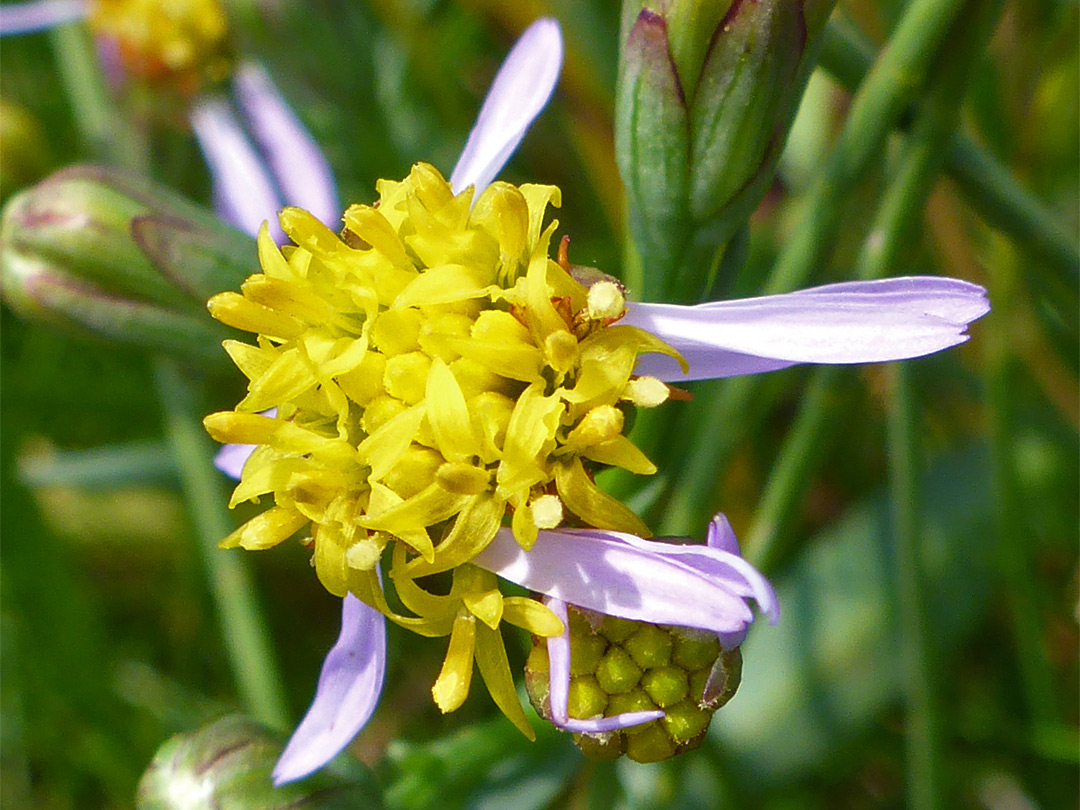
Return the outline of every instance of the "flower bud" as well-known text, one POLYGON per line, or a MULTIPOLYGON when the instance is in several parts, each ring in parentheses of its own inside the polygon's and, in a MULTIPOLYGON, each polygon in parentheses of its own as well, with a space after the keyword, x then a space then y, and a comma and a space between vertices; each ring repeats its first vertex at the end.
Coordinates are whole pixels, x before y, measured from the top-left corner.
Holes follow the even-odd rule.
POLYGON ((238 286, 257 262, 254 241, 174 193, 132 176, 94 167, 73 167, 59 172, 11 198, 0 216, 0 273, 4 300, 21 315, 65 325, 75 331, 178 356, 212 367, 222 364, 221 340, 229 335, 208 316, 205 302, 212 294, 238 286))
MULTIPOLYGON (((700 746, 713 714, 735 694, 741 675, 741 654, 738 647, 723 651, 715 635, 685 628, 663 626, 589 614, 571 606, 568 610, 571 653, 567 712, 572 719, 584 719, 660 709, 666 714, 660 719, 616 731, 599 734, 574 734, 575 741, 588 758, 607 760, 616 759, 624 754, 638 762, 660 761, 700 746)), ((526 687, 533 705, 540 715, 551 719, 549 688, 550 665, 544 640, 538 638, 526 664, 526 687)))
POLYGON ((381 807, 381 802, 370 778, 356 762, 348 779, 328 771, 322 771, 302 781, 275 788, 271 779, 271 772, 284 746, 278 736, 246 718, 234 715, 226 717, 189 734, 177 735, 161 746, 139 784, 136 802, 137 810, 210 810, 223 807, 256 810, 292 809, 299 810, 341 810, 358 807, 381 807))
MULTIPOLYGON (((616 155, 629 199, 632 230, 645 268, 670 276, 691 260, 702 277, 709 271, 717 251, 749 217, 770 183, 814 59, 820 33, 835 0, 767 0, 705 4, 683 0, 663 4, 629 0, 624 7, 625 31, 616 98, 616 155)), ((671 283, 665 279, 652 291, 666 293, 671 283)))

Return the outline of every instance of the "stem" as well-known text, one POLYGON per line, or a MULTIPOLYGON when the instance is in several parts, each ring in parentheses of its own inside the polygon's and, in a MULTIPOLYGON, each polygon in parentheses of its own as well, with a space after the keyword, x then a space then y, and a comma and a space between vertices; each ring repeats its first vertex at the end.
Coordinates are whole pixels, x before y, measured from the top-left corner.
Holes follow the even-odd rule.
MULTIPOLYGON (((1080 285, 1080 255, 1071 236, 1035 196, 1021 186, 1002 164, 962 133, 954 133, 946 149, 946 169, 974 209, 992 226, 1016 241, 1040 259, 1029 269, 1032 274, 1053 275, 1068 284, 1074 300, 1080 285)), ((829 24, 826 30, 820 60, 820 65, 849 90, 857 88, 873 63, 874 49, 857 28, 841 20, 829 24)))
MULTIPOLYGON (((777 294, 791 291, 801 285, 823 265, 843 221, 844 204, 865 168, 877 157, 895 121, 918 94, 951 22, 957 17, 963 4, 958 0, 912 0, 887 47, 856 94, 842 134, 811 194, 806 209, 810 212, 779 259, 764 286, 764 294, 777 294)), ((715 484, 741 437, 746 435, 747 419, 763 419, 769 405, 760 398, 760 386, 753 376, 727 381, 712 409, 714 415, 697 437, 698 452, 691 455, 674 485, 669 517, 662 531, 678 534, 691 533, 693 516, 709 514, 715 484)), ((814 467, 792 458, 781 465, 782 480, 775 484, 790 490, 788 495, 775 494, 774 504, 792 510, 814 467)), ((819 434, 828 415, 823 409, 802 419, 802 433, 789 442, 791 453, 819 434)), ((774 528, 787 525, 788 518, 775 511, 767 518, 772 525, 754 530, 758 543, 767 546, 766 536, 775 537, 774 528)), ((760 555, 765 559, 776 554, 763 546, 760 555)), ((815 409, 828 398, 816 398, 815 409)))
POLYGON ((934 810, 945 805, 940 702, 936 689, 938 667, 932 639, 922 559, 922 529, 917 432, 917 405, 910 378, 910 366, 896 365, 890 368, 893 390, 889 410, 890 482, 897 588, 897 602, 902 667, 907 701, 907 726, 905 738, 907 785, 907 806, 915 810, 934 810))
POLYGON ((172 447, 184 492, 193 521, 199 550, 217 609, 226 650, 243 703, 253 718, 276 729, 288 729, 289 718, 280 675, 254 586, 244 560, 239 553, 220 551, 217 543, 234 528, 224 506, 229 499, 222 477, 212 465, 214 447, 199 423, 204 410, 199 407, 197 388, 181 371, 175 361, 163 358, 156 361, 155 378, 158 395, 164 412, 167 437, 172 447))
POLYGON ((948 163, 950 174, 974 208, 990 225, 1006 234, 1046 263, 1035 262, 1031 269, 1043 276, 1043 281, 1057 287, 1057 280, 1064 281, 1074 300, 1080 290, 1080 254, 1072 240, 1035 196, 1020 186, 1007 169, 965 136, 956 134, 949 146, 948 163), (1056 270, 1054 275, 1046 276, 1051 269, 1056 270))
POLYGON ((1014 303, 1018 283, 1017 258, 1007 245, 999 245, 995 255, 990 291, 998 327, 987 334, 986 384, 988 391, 992 473, 1000 562, 1004 578, 1022 692, 1030 717, 1036 721, 1055 721, 1057 717, 1054 695, 1054 678, 1043 638, 1044 628, 1039 609, 1040 586, 1036 577, 1031 551, 1030 535, 1024 523, 1024 498, 1015 460, 1018 403, 1017 392, 1025 389, 1026 381, 1021 375, 1019 361, 1010 343, 1012 331, 1008 326, 1015 322, 1014 303))
POLYGON ((145 173, 148 168, 146 150, 133 129, 115 108, 104 82, 93 44, 83 23, 60 25, 49 32, 49 36, 61 77, 73 109, 75 124, 93 156, 132 171, 145 173))
POLYGON ((764 290, 766 294, 788 292, 801 286, 825 263, 842 224, 847 202, 867 166, 880 155, 886 138, 903 113, 915 100, 925 84, 930 69, 950 28, 964 5, 963 0, 912 0, 890 39, 855 94, 846 123, 835 147, 809 196, 806 207, 809 213, 781 255, 764 290))
POLYGON ((825 367, 814 371, 803 394, 798 413, 771 470, 752 522, 742 541, 746 558, 764 572, 776 571, 793 549, 790 529, 801 508, 803 497, 828 448, 850 400, 840 389, 840 385, 853 379, 849 373, 837 367, 825 367))

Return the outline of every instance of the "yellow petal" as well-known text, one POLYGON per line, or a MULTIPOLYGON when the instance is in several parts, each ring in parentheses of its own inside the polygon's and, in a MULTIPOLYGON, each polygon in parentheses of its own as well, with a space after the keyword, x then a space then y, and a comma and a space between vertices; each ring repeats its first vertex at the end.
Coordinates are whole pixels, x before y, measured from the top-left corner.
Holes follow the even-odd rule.
POLYGON ((452 372, 441 359, 435 358, 428 372, 425 397, 426 413, 440 451, 448 461, 459 462, 478 454, 479 446, 464 396, 452 372))
POLYGON ((512 519, 512 529, 515 540, 526 551, 532 548, 538 538, 538 527, 533 518, 532 511, 528 507, 525 500, 525 493, 521 493, 519 497, 515 498, 515 509, 512 519))
POLYGON ((234 340, 225 340, 222 345, 240 371, 250 380, 254 380, 265 372, 276 359, 278 352, 273 349, 260 347, 234 340))
POLYGON ((296 275, 293 271, 270 235, 268 225, 265 221, 259 229, 257 240, 257 248, 259 261, 264 273, 268 276, 279 279, 295 279, 296 275))
POLYGON ((300 321, 290 315, 279 312, 257 304, 234 292, 224 292, 212 297, 207 304, 211 316, 226 325, 281 341, 292 339, 303 333, 305 327, 300 321))
POLYGON ((289 206, 280 211, 279 220, 283 231, 298 245, 307 249, 315 255, 332 255, 339 252, 349 250, 336 234, 305 209, 289 206))
POLYGON ((447 654, 439 675, 431 690, 435 703, 444 714, 453 711, 461 706, 468 694, 471 682, 476 636, 476 626, 475 617, 462 610, 454 621, 447 654))
POLYGON ((529 233, 528 237, 530 246, 535 246, 539 239, 547 206, 561 207, 561 191, 557 186, 534 184, 524 184, 519 188, 529 207, 529 233))
POLYGON ((440 304, 454 302, 462 299, 481 298, 487 296, 489 287, 495 282, 494 268, 480 265, 445 264, 441 266, 432 267, 419 275, 398 295, 393 304, 395 309, 413 306, 440 304))
POLYGON ((544 396, 542 383, 535 383, 523 392, 517 402, 507 430, 503 453, 503 460, 498 471, 497 478, 500 490, 507 496, 511 493, 524 487, 528 487, 544 479, 546 472, 541 462, 554 447, 555 435, 564 406, 557 395, 544 396))
POLYGON ((564 629, 562 621, 548 608, 539 601, 528 597, 511 596, 503 598, 503 621, 522 628, 536 636, 545 637, 557 636, 563 633, 564 629))
POLYGON ((469 564, 455 569, 453 593, 460 593, 461 598, 468 610, 490 628, 497 629, 503 613, 503 597, 498 589, 496 575, 469 564))
POLYGON ((294 348, 282 352, 264 373, 250 383, 248 395, 236 406, 237 410, 246 411, 262 411, 294 399, 316 385, 317 381, 313 375, 311 365, 305 361, 298 350, 294 348))
POLYGON ((625 504, 600 490, 586 473, 580 459, 575 458, 569 462, 560 462, 555 465, 555 478, 558 492, 567 509, 579 517, 585 524, 594 528, 625 532, 645 538, 651 537, 651 530, 625 504))
POLYGON ((420 558, 410 561, 407 567, 409 574, 414 577, 424 576, 452 569, 470 560, 490 543, 500 526, 505 507, 501 500, 493 496, 480 496, 471 500, 458 514, 451 529, 434 550, 434 562, 428 562, 420 558))
POLYGON ((371 476, 373 480, 381 480, 404 454, 416 436, 425 411, 417 405, 389 419, 359 444, 358 451, 360 458, 372 468, 371 476))
POLYGON ((406 555, 404 547, 400 544, 396 544, 393 551, 390 574, 399 598, 404 606, 418 616, 431 619, 438 618, 449 620, 457 613, 461 603, 460 598, 455 594, 447 595, 433 594, 416 584, 415 577, 408 572, 406 565, 406 555))
POLYGON ((262 550, 276 545, 287 539, 309 522, 308 518, 291 509, 280 507, 273 507, 253 518, 218 543, 221 548, 233 548, 238 546, 250 550, 262 550))
POLYGON ((412 267, 403 244, 392 226, 380 210, 364 205, 353 204, 345 211, 344 220, 346 227, 353 233, 380 253, 393 264, 400 267, 412 267))
POLYGON ((241 481, 234 490, 229 503, 229 508, 233 508, 238 504, 277 490, 283 489, 292 475, 309 467, 312 462, 306 458, 282 457, 272 450, 268 450, 272 457, 259 463, 253 462, 254 454, 245 465, 241 481))
POLYGON ((656 466, 648 458, 628 437, 619 435, 607 441, 592 445, 581 452, 583 456, 599 463, 620 467, 636 474, 647 475, 655 474, 657 470, 656 466))
MULTIPOLYGON (((459 495, 450 493, 433 483, 419 493, 382 513, 365 517, 360 522, 365 528, 384 531, 409 540, 409 532, 433 525, 454 515, 474 496, 459 495)), ((434 551, 428 538, 426 547, 417 547, 416 550, 429 562, 434 561, 434 551)))
POLYGON ((501 634, 481 623, 476 626, 475 660, 490 694, 496 704, 517 728, 530 740, 535 740, 535 733, 529 724, 518 698, 501 634))

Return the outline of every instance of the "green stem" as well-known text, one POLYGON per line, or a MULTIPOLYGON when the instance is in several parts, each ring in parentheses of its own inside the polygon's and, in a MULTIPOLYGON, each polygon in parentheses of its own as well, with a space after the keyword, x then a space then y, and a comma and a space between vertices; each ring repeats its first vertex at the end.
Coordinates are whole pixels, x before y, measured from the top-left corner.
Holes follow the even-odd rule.
POLYGON ((936 687, 938 668, 931 633, 921 547, 922 529, 918 442, 918 411, 910 377, 911 368, 898 363, 890 369, 893 389, 889 410, 890 484, 896 569, 898 618, 901 640, 900 649, 907 704, 906 754, 907 798, 905 805, 913 810, 934 810, 945 805, 940 702, 936 687))
POLYGON ((183 373, 175 361, 163 358, 156 361, 155 380, 159 398, 164 411, 167 437, 171 445, 197 536, 199 552, 204 564, 213 598, 216 604, 226 649, 242 700, 249 714, 255 719, 277 729, 288 729, 289 717, 280 675, 251 576, 240 552, 219 550, 218 544, 233 528, 225 507, 228 497, 224 480, 212 465, 214 450, 212 442, 202 428, 198 389, 183 373))
MULTIPOLYGON (((1016 241, 1042 261, 1030 268, 1032 273, 1046 275, 1052 273, 1068 285, 1074 299, 1080 286, 1080 257, 1075 243, 1069 234, 1035 196, 1022 187, 1001 163, 963 134, 955 132, 946 148, 946 169, 974 209, 992 226, 1016 241)), ((855 27, 841 20, 827 26, 820 58, 820 65, 849 90, 857 88, 874 61, 874 47, 855 27)))
MULTIPOLYGON (((873 225, 856 262, 856 277, 866 280, 885 277, 892 272, 911 243, 927 199, 942 169, 943 147, 949 142, 959 112, 955 99, 962 96, 977 57, 993 29, 1000 12, 1000 2, 969 4, 962 36, 953 37, 951 45, 935 71, 937 81, 926 97, 896 174, 887 189, 873 225)), ((765 570, 774 570, 792 549, 785 544, 786 531, 794 518, 822 453, 821 445, 840 421, 835 394, 830 391, 842 378, 840 369, 826 368, 814 372, 795 421, 765 487, 760 506, 744 539, 748 557, 765 570)))
POLYGON ((781 255, 764 290, 768 294, 788 292, 802 286, 826 261, 842 224, 847 202, 867 166, 880 156, 885 140, 905 110, 915 101, 925 84, 930 69, 950 28, 965 4, 960 0, 912 0, 890 39, 855 94, 843 131, 820 176, 809 194, 806 209, 809 213, 781 255))
MULTIPOLYGON (((855 96, 844 130, 820 177, 810 193, 806 217, 778 261, 763 288, 765 294, 779 294, 798 288, 824 264, 843 221, 844 204, 864 170, 878 155, 895 121, 917 96, 952 21, 956 18, 963 4, 960 0, 913 0, 899 24, 894 35, 855 96)), ((752 376, 727 381, 712 409, 712 417, 698 434, 698 451, 690 456, 674 485, 671 506, 663 531, 678 534, 691 533, 696 526, 693 516, 709 514, 715 484, 738 442, 746 433, 748 418, 761 419, 768 408, 762 405, 759 383, 752 376)), ((792 460, 782 471, 787 487, 804 486, 810 466, 792 460)), ((817 435, 826 416, 823 412, 807 418, 803 431, 817 435)), ((786 525, 786 519, 770 516, 772 526, 786 525)), ((806 435, 796 437, 798 444, 805 444, 806 435)), ((773 553, 765 550, 761 552, 766 558, 773 553)))
POLYGON ((994 305, 993 316, 999 326, 987 335, 986 383, 988 392, 992 470, 1000 562, 1004 578, 1022 692, 1030 717, 1036 721, 1055 721, 1058 717, 1054 694, 1054 677, 1043 636, 1044 627, 1039 608, 1040 587, 1036 575, 1029 534, 1024 521, 1024 497, 1015 458, 1017 427, 1018 392, 1026 388, 1018 359, 1010 344, 1016 289, 1020 283, 1016 255, 1006 244, 996 248, 990 291, 994 305))
POLYGON ((91 38, 81 22, 59 26, 48 33, 59 71, 73 109, 75 123, 92 156, 135 172, 146 173, 148 169, 147 150, 136 132, 118 112, 105 85, 91 38))
POLYGON ((751 524, 742 541, 746 558, 761 570, 768 572, 777 570, 793 549, 791 527, 799 513, 803 497, 828 448, 851 398, 839 386, 854 381, 852 375, 839 367, 825 367, 814 371, 803 394, 798 413, 771 470, 751 524))
POLYGON ((951 176, 979 214, 992 226, 1006 234, 1047 264, 1034 263, 1032 268, 1053 290, 1063 281, 1074 300, 1080 290, 1080 253, 1072 240, 1035 196, 1020 186, 1008 170, 964 135, 956 135, 949 146, 948 165, 951 176))

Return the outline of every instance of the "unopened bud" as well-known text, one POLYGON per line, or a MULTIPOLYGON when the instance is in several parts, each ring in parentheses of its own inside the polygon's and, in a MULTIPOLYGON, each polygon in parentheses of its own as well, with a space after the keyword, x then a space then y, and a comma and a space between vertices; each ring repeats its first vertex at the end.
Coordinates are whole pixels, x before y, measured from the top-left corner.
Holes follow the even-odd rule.
POLYGON ((769 186, 817 53, 817 42, 835 0, 761 0, 755 3, 732 0, 703 4, 694 0, 626 0, 624 7, 624 36, 617 89, 615 119, 616 155, 629 200, 631 229, 645 271, 643 295, 665 295, 682 274, 693 271, 704 279, 722 247, 748 219, 769 186))
POLYGON ((372 777, 353 759, 345 776, 343 767, 322 770, 306 779, 277 788, 272 783, 271 772, 283 749, 283 742, 278 735, 241 716, 229 716, 189 734, 178 735, 161 746, 139 784, 136 802, 137 810, 210 810, 226 807, 236 810, 285 810, 344 810, 357 807, 381 807, 372 777))
POLYGON ((130 175, 94 167, 70 167, 11 198, 0 216, 0 273, 4 300, 22 315, 61 324, 81 333, 178 356, 214 368, 225 359, 219 345, 228 334, 207 315, 205 302, 212 294, 235 287, 258 267, 254 241, 220 222, 216 217, 170 191, 130 175))

